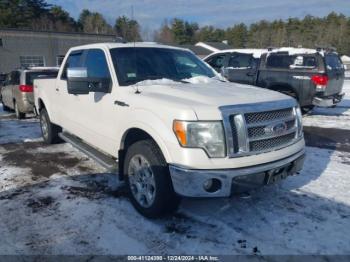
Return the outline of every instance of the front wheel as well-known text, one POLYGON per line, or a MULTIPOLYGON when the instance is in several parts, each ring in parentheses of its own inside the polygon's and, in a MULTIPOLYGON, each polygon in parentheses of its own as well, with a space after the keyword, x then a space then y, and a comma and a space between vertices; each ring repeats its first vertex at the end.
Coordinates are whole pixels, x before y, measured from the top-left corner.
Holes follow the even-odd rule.
POLYGON ((54 144, 60 142, 61 140, 58 135, 61 131, 62 133, 62 128, 52 123, 51 122, 48 114, 46 109, 44 107, 40 112, 40 122, 42 134, 43 138, 45 143, 50 144, 54 144))
POLYGON ((168 166, 160 150, 154 141, 149 139, 149 140, 138 141, 130 146, 127 151, 125 159, 124 172, 126 179, 130 200, 137 211, 146 217, 151 218, 156 218, 166 214, 174 212, 178 208, 181 199, 174 191, 169 172, 168 166))

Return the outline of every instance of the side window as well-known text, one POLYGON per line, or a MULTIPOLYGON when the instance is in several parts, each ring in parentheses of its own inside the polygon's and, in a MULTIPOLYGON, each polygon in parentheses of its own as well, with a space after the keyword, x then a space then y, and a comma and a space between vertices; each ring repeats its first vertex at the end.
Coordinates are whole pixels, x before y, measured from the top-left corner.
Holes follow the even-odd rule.
POLYGON ((315 56, 302 55, 298 55, 294 57, 294 61, 290 66, 291 69, 312 69, 317 67, 317 60, 315 56))
POLYGON ((13 85, 19 85, 20 83, 20 72, 16 71, 12 71, 14 72, 11 72, 10 77, 10 84, 13 85))
POLYGON ((209 58, 210 59, 206 61, 209 65, 216 69, 220 69, 223 65, 225 56, 226 56, 226 54, 223 54, 219 55, 209 58))
POLYGON ((68 58, 64 67, 63 73, 62 74, 61 79, 67 79, 67 69, 69 68, 82 67, 82 61, 83 51, 74 51, 72 52, 71 52, 68 58))
POLYGON ((343 69, 343 67, 342 63, 340 59, 337 55, 333 54, 327 54, 325 55, 325 59, 326 65, 328 70, 338 70, 343 69))
POLYGON ((85 62, 83 66, 87 68, 87 74, 89 78, 111 78, 108 66, 105 55, 103 51, 99 49, 92 49, 90 50, 89 50, 86 56, 85 62))
POLYGON ((288 69, 289 69, 292 64, 293 66, 296 57, 294 56, 278 54, 270 54, 267 58, 266 66, 271 68, 288 69))
POLYGON ((246 54, 233 54, 230 58, 229 63, 229 67, 238 68, 251 68, 253 65, 253 59, 252 55, 246 54))

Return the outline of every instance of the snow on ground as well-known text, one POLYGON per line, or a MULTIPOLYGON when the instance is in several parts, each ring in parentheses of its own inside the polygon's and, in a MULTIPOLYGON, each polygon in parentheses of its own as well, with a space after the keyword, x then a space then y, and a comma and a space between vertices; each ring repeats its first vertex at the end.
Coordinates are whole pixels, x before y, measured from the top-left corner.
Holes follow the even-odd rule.
POLYGON ((316 107, 311 114, 304 117, 303 122, 304 126, 316 126, 326 128, 335 128, 350 129, 350 80, 346 80, 343 87, 343 91, 346 94, 342 102, 338 104, 335 108, 324 108, 316 107))
MULTIPOLYGON (((67 144, 47 146, 41 142, 38 124, 35 119, 15 120, 12 115, 1 115, 0 123, 0 254, 61 254, 80 255, 153 254, 297 254, 350 254, 350 152, 347 148, 327 147, 333 149, 324 149, 313 147, 307 147, 307 157, 304 168, 300 175, 289 178, 279 184, 268 186, 253 192, 249 198, 234 197, 222 199, 185 199, 176 214, 163 219, 149 220, 139 215, 128 201, 124 185, 118 182, 115 175, 107 173, 91 160, 67 144)), ((332 118, 338 127, 345 119, 329 115, 329 122, 332 118)))
POLYGON ((10 112, 4 112, 2 109, 2 105, 0 102, 0 144, 9 143, 19 142, 40 141, 41 139, 41 132, 40 128, 38 124, 38 120, 34 118, 30 118, 23 120, 14 120, 14 114, 10 112))

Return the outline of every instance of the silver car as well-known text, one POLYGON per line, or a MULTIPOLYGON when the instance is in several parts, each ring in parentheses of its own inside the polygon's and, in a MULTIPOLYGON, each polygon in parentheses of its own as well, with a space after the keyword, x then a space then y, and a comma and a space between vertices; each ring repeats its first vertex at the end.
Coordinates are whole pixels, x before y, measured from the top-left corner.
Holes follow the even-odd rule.
POLYGON ((4 84, 1 90, 1 95, 3 106, 4 111, 9 111, 14 110, 18 119, 24 118, 26 113, 32 113, 34 109, 33 84, 33 80, 36 78, 47 78, 56 77, 58 73, 59 68, 39 67, 34 67, 30 68, 22 69, 15 70, 8 74, 4 84))

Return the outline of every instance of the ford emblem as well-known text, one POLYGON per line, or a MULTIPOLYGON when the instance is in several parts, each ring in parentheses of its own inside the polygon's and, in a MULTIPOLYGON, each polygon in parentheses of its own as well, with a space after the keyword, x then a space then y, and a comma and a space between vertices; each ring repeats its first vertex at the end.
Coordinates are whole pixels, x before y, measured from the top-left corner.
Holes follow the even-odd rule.
POLYGON ((287 130, 287 124, 285 122, 281 122, 276 124, 270 125, 265 127, 265 133, 269 135, 280 135, 286 132, 287 130))

